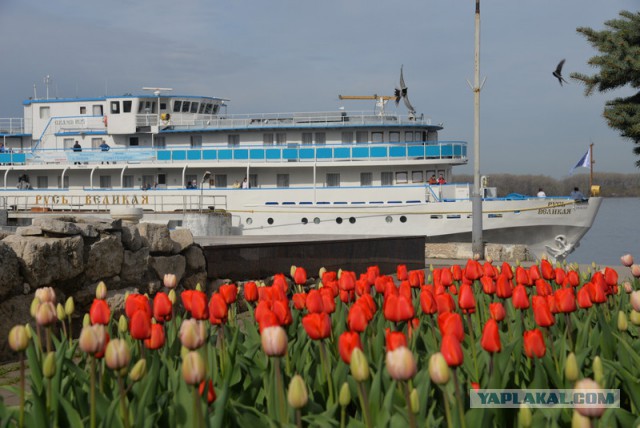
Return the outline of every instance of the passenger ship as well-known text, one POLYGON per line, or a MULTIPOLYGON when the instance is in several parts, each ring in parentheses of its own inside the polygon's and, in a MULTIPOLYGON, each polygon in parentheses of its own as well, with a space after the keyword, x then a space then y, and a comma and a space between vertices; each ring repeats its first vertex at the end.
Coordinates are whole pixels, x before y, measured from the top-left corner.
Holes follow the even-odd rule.
MULTIPOLYGON (((303 113, 238 115, 227 114, 228 99, 206 96, 180 96, 158 87, 146 94, 66 99, 29 99, 23 102, 24 118, 0 120, 0 209, 8 210, 10 219, 21 214, 31 216, 62 212, 103 213, 120 206, 144 208, 145 221, 169 221, 180 226, 185 215, 225 213, 231 224, 227 230, 205 232, 244 235, 425 235, 428 242, 471 242, 472 218, 469 183, 450 183, 454 166, 468 163, 467 143, 460 141, 440 141, 437 134, 443 127, 410 110, 407 116, 384 111, 384 102, 391 97, 368 97, 377 99, 378 108, 369 113, 344 111, 303 113), (430 184, 431 177, 442 175, 447 184, 430 184)), ((483 237, 486 242, 528 245, 532 252, 562 259, 572 252, 592 224, 602 200, 596 196, 580 202, 566 197, 496 197, 496 190, 483 181, 483 237)))

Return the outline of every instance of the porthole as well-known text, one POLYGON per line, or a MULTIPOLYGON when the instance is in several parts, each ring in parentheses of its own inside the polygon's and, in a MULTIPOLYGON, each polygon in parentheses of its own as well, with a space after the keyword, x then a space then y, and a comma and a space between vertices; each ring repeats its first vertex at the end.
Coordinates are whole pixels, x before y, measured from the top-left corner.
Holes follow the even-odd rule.
POLYGON ((320 220, 317 216, 316 219, 315 217, 313 221, 314 223, 315 224, 319 224, 320 222, 320 220))
POLYGON ((349 220, 350 223, 353 224, 357 221, 356 220, 355 217, 350 217, 349 220))
POLYGON ((247 218, 246 220, 246 224, 251 225, 253 222, 252 218, 247 218))
POLYGON ((341 224, 343 221, 341 217, 337 217, 336 219, 336 223, 339 224, 341 224))
POLYGON ((401 222, 404 223, 408 220, 407 219, 406 216, 401 216, 400 219, 401 222))
POLYGON ((308 223, 308 219, 306 217, 301 219, 302 224, 306 224, 308 223))
POLYGON ((272 225, 274 222, 273 218, 268 218, 267 222, 268 222, 269 225, 272 225))
POLYGON ((391 223, 393 220, 392 216, 387 216, 386 215, 385 220, 387 223, 391 223))

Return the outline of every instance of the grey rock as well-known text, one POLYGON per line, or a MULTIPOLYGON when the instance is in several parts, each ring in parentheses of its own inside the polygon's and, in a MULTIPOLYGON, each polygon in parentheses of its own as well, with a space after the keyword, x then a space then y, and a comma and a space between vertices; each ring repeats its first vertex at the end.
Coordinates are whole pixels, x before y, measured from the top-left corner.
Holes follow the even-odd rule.
POLYGON ((64 218, 61 220, 57 218, 39 217, 33 220, 32 226, 36 226, 40 228, 43 232, 52 234, 63 235, 71 235, 69 236, 78 235, 81 233, 81 229, 74 223, 70 221, 64 221, 67 220, 71 220, 68 218, 64 218))
POLYGON ((159 256, 151 257, 149 265, 156 274, 159 280, 163 280, 165 274, 171 273, 175 274, 178 282, 179 283, 185 272, 186 264, 185 257, 181 255, 176 255, 172 256, 159 256))
POLYGON ((9 361, 15 361, 16 355, 8 345, 8 338, 9 332, 14 325, 25 324, 31 321, 30 312, 30 305, 34 297, 33 293, 26 295, 18 295, 5 300, 0 301, 0 319, 4 320, 0 325, 0 361, 4 362, 9 361))
POLYGON ((43 235, 43 231, 40 227, 32 226, 21 226, 23 227, 18 227, 16 230, 16 234, 23 236, 41 236, 43 235))
POLYGON ((121 237, 124 248, 131 251, 137 251, 143 246, 143 242, 138 229, 136 225, 130 224, 123 224, 121 231, 121 237))
POLYGON ((80 230, 83 237, 91 238, 95 238, 99 237, 99 232, 98 230, 93 224, 89 223, 78 223, 76 224, 80 230))
POLYGON ((88 252, 88 256, 85 273, 88 279, 94 281, 103 278, 111 277, 120 273, 123 259, 123 249, 121 241, 115 236, 106 234, 103 238, 91 245, 88 252))
POLYGON ((20 287, 23 283, 23 279, 20 273, 20 263, 17 255, 10 245, 0 241, 0 299, 3 299, 7 296, 17 294, 21 291, 20 287))
POLYGON ((203 251, 199 246, 191 245, 184 253, 186 261, 186 267, 187 271, 193 272, 197 272, 205 270, 206 266, 206 260, 203 251))
POLYGON ((122 264, 120 274, 121 281, 125 284, 137 284, 141 281, 148 269, 149 261, 149 251, 148 247, 143 247, 137 251, 124 250, 122 264))
POLYGON ((207 276, 206 272, 198 272, 193 274, 185 276, 181 281, 181 285, 186 289, 195 289, 197 284, 201 285, 203 291, 205 291, 208 295, 212 290, 207 289, 207 276))
POLYGON ((194 244, 193 235, 189 229, 175 229, 170 231, 170 238, 178 244, 177 250, 173 249, 177 254, 183 251, 194 244))
POLYGON ((151 223, 141 223, 137 225, 141 237, 147 238, 150 253, 165 253, 169 254, 173 253, 174 246, 174 242, 170 237, 169 230, 166 225, 163 225, 151 223))

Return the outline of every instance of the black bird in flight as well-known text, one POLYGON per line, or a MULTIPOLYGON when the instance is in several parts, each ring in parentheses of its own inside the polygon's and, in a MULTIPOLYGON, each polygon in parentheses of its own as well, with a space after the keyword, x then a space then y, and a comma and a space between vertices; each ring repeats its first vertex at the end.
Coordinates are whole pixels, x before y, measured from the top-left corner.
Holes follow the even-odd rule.
POLYGON ((568 83, 562 76, 562 69, 566 59, 562 59, 557 66, 555 70, 552 74, 553 74, 553 76, 557 78, 561 86, 563 86, 562 82, 568 83))

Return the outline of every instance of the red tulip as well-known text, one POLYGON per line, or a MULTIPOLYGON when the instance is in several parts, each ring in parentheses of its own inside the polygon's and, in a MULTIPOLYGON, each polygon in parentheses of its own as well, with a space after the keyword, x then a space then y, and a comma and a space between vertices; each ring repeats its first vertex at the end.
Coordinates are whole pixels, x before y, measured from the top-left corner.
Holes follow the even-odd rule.
POLYGON ((264 308, 260 313, 259 318, 256 310, 256 320, 258 323, 259 331, 262 335, 263 330, 269 327, 280 326, 279 320, 273 311, 268 308, 264 308))
POLYGON ((560 312, 558 308, 557 302, 555 298, 555 294, 551 295, 546 296, 547 301, 552 314, 555 314, 560 312))
POLYGON ((530 304, 526 289, 523 285, 518 285, 513 289, 512 301, 514 308, 522 310, 529 308, 530 304))
POLYGON ((298 285, 302 285, 306 284, 307 280, 307 274, 306 270, 302 267, 296 267, 293 278, 295 283, 298 285))
POLYGON ((576 310, 576 302, 573 288, 566 288, 557 290, 554 294, 557 306, 559 311, 564 313, 568 313, 572 312, 576 310))
POLYGON ((342 359, 346 364, 350 364, 352 351, 356 348, 363 349, 361 344, 360 337, 358 333, 349 331, 346 331, 340 335, 338 342, 338 347, 339 353, 342 359))
POLYGON ((492 278, 496 276, 496 274, 493 265, 488 261, 486 261, 483 265, 483 277, 487 277, 492 278))
POLYGON ((383 275, 376 278, 374 284, 375 289, 377 293, 383 293, 386 286, 386 285, 391 278, 385 275, 383 275))
POLYGON ((335 281, 338 279, 337 274, 337 272, 333 271, 326 271, 321 275, 321 280, 324 285, 328 282, 335 281))
POLYGON ((353 331, 358 332, 363 332, 366 328, 368 323, 367 316, 364 309, 363 310, 362 305, 355 304, 351 306, 348 314, 347 319, 348 328, 353 331))
POLYGON ((423 270, 413 270, 409 272, 409 278, 408 276, 409 283, 412 288, 416 288, 421 286, 424 285, 425 278, 425 274, 423 270))
POLYGON ((525 354, 530 358, 535 358, 533 357, 541 358, 545 355, 546 351, 546 347, 543 336, 540 330, 536 329, 532 329, 534 330, 525 331, 523 337, 525 354))
POLYGON ((613 286, 617 285, 618 281, 618 273, 613 269, 609 267, 605 267, 604 276, 605 281, 607 285, 612 286, 613 286))
POLYGON ((248 302, 254 302, 258 300, 258 289, 256 283, 252 281, 251 281, 244 284, 244 292, 245 300, 248 302))
MULTIPOLYGON (((214 293, 211 297, 208 307, 208 311, 204 311, 200 313, 207 313, 209 320, 213 325, 218 325, 226 322, 228 312, 228 308, 225 300, 223 296, 219 293, 214 293)), ((207 319, 205 318, 199 318, 195 316, 193 318, 200 319, 207 319)), ((193 302, 196 300, 192 300, 192 304, 193 302)))
POLYGON ((430 315, 435 313, 437 310, 437 305, 434 296, 430 289, 423 287, 420 293, 420 304, 423 312, 430 315))
POLYGON ((516 269, 516 284, 519 285, 526 285, 528 286, 532 284, 529 274, 526 269, 525 270, 522 266, 518 266, 516 269))
MULTIPOLYGON (((325 287, 320 288, 320 294, 322 299, 323 307, 323 311, 329 314, 335 312, 336 306, 335 296, 332 289, 325 286, 325 287)), ((354 293, 352 291, 348 293, 354 293)), ((350 299, 350 301, 352 300, 354 299, 350 299)))
POLYGON ((320 313, 315 313, 306 315, 302 319, 302 323, 305 330, 312 340, 320 340, 329 337, 331 333, 331 320, 328 314, 324 312, 320 313))
POLYGON ((481 345, 484 350, 490 353, 501 352, 501 344, 498 326, 497 321, 491 318, 487 320, 487 321, 483 329, 483 332, 481 340, 481 345))
POLYGON ((533 305, 534 319, 537 325, 541 327, 549 327, 555 323, 555 319, 551 312, 546 298, 541 296, 533 296, 533 305))
POLYGON ((472 259, 468 259, 465 268, 464 275, 468 280, 473 281, 479 279, 482 275, 482 268, 479 262, 472 259))
POLYGON ((566 277, 566 273, 565 272, 562 268, 559 267, 554 270, 555 276, 555 282, 560 285, 563 284, 564 281, 566 277))
MULTIPOLYGON (((590 298, 590 289, 593 284, 591 283, 587 283, 580 288, 577 293, 577 303, 579 307, 584 309, 589 308, 594 305, 593 304, 590 298)), ((602 294, 604 298, 604 293, 602 293, 602 294)))
POLYGON ((396 275, 398 280, 400 281, 407 280, 408 278, 408 273, 407 266, 403 264, 399 264, 401 265, 397 265, 396 275))
POLYGON ((453 312, 455 309, 455 303, 452 296, 446 292, 441 294, 436 294, 435 298, 438 311, 438 315, 445 312, 453 312))
POLYGON ((144 340, 144 344, 147 349, 154 350, 161 348, 165 343, 165 330, 161 324, 151 324, 151 333, 149 339, 144 340))
POLYGON ((501 275, 505 275, 509 280, 513 279, 513 273, 512 268, 508 262, 503 262, 501 268, 501 272, 500 270, 501 275))
POLYGON ((453 312, 447 312, 439 315, 437 320, 440 331, 442 336, 450 334, 454 336, 461 342, 464 340, 464 329, 462 319, 459 313, 453 312))
POLYGON ((508 276, 502 273, 498 277, 496 284, 496 294, 499 298, 506 299, 511 297, 513 292, 513 287, 511 281, 508 276))
POLYGON ((361 275, 361 278, 356 281, 355 284, 355 292, 357 296, 361 296, 365 294, 369 294, 370 292, 371 285, 369 284, 368 279, 365 275, 361 275))
POLYGON ((542 278, 546 280, 546 281, 550 281, 555 279, 555 273, 554 269, 552 265, 548 260, 544 259, 543 259, 540 264, 542 278))
POLYGON ((103 358, 105 354, 106 348, 110 340, 110 336, 108 332, 107 334, 107 330, 105 327, 105 337, 103 343, 102 348, 97 351, 93 356, 97 359, 101 359, 103 358))
POLYGON ((412 301, 403 295, 389 295, 384 301, 383 310, 384 316, 388 321, 397 322, 407 321, 413 318, 415 315, 412 301))
POLYGON ((593 303, 599 304, 606 302, 607 299, 606 294, 605 287, 604 283, 600 282, 596 283, 594 282, 590 282, 583 285, 582 289, 588 289, 588 294, 589 300, 593 303))
POLYGON ((460 281, 462 279, 463 275, 462 269, 460 265, 456 264, 455 264, 451 267, 451 271, 453 279, 453 280, 458 281, 460 281))
POLYGON ((351 291, 355 290, 355 280, 356 282, 355 272, 349 271, 342 271, 342 272, 338 281, 339 283, 339 289, 346 291, 351 291))
POLYGON ((498 322, 502 321, 505 317, 506 316, 506 312, 504 306, 499 302, 493 302, 495 303, 490 303, 489 307, 491 318, 494 319, 498 322))
POLYGON ((407 347, 407 340, 405 335, 401 332, 397 331, 393 331, 386 329, 385 335, 385 339, 387 352, 392 351, 402 346, 407 347))
POLYGON ((158 292, 155 296, 153 302, 153 315, 157 322, 163 322, 171 320, 172 316, 172 303, 167 294, 163 292, 158 292))
POLYGON ((309 291, 306 298, 306 307, 309 313, 317 313, 324 312, 323 300, 319 290, 318 289, 314 289, 309 291))
POLYGON ((367 278, 368 280, 371 285, 375 284, 377 278, 380 277, 380 271, 379 266, 375 265, 373 266, 369 266, 367 269, 367 274, 366 272, 367 278))
POLYGON ((320 289, 326 288, 332 291, 332 295, 334 298, 338 296, 339 292, 339 283, 336 279, 331 281, 323 282, 323 287, 320 289))
POLYGON ((448 334, 443 337, 442 340, 440 351, 443 355, 447 364, 451 367, 456 367, 462 364, 464 358, 460 342, 454 335, 448 334))
POLYGON ((528 272, 530 281, 530 285, 534 283, 536 280, 541 278, 541 275, 539 270, 538 265, 531 265, 528 272))
POLYGON ((568 271, 566 276, 571 286, 574 287, 578 286, 580 283, 580 277, 578 273, 574 270, 569 270, 571 271, 568 271))
POLYGON ((475 298, 472 287, 466 284, 460 286, 460 291, 458 297, 458 304, 463 313, 471 313, 475 312, 476 304, 475 298))
POLYGON ((543 279, 540 278, 535 281, 536 293, 537 295, 542 296, 546 296, 552 294, 553 292, 551 285, 543 279))
POLYGON ((106 301, 98 299, 94 299, 89 312, 90 316, 91 324, 97 324, 108 325, 110 318, 110 309, 106 301))
POLYGON ((237 292, 238 292, 236 284, 224 284, 219 287, 219 292, 224 299, 227 305, 234 303, 237 299, 237 292))
POLYGON ((484 276, 480 279, 481 285, 482 283, 483 292, 488 295, 491 295, 495 293, 497 288, 494 280, 493 277, 488 276, 484 276))
POLYGON ((355 290, 341 290, 339 291, 340 299, 344 304, 349 304, 355 300, 355 290))
POLYGON ((209 316, 207 306, 207 302, 205 293, 197 290, 193 290, 190 303, 191 307, 190 312, 192 317, 196 319, 202 320, 206 320, 209 316))
POLYGON ((413 334, 414 329, 415 330, 419 331, 420 320, 416 317, 415 317, 407 323, 408 333, 409 338, 411 338, 413 334))
POLYGON ((451 271, 451 270, 444 268, 438 271, 440 271, 440 280, 439 282, 445 287, 447 287, 453 284, 453 275, 451 271))
POLYGON ((377 309, 375 301, 371 295, 367 294, 360 297, 355 303, 362 305, 366 310, 367 318, 369 322, 372 319, 377 309))
POLYGON ((140 310, 144 310, 150 317, 152 314, 148 298, 144 295, 138 294, 130 294, 127 298, 125 302, 125 312, 128 318, 131 318, 135 311, 140 310))
POLYGON ((212 404, 217 398, 212 380, 209 378, 208 383, 206 379, 200 383, 199 388, 199 394, 204 398, 206 392, 206 399, 208 404, 212 404))
POLYGON ((278 323, 282 326, 290 325, 293 321, 291 312, 290 307, 288 301, 284 300, 275 300, 272 305, 272 311, 276 316, 278 320, 278 323))
POLYGON ((292 300, 294 304, 295 309, 299 310, 299 311, 303 310, 306 306, 306 302, 307 294, 305 293, 296 293, 292 295, 292 300))
POLYGON ((287 280, 284 274, 282 273, 276 273, 273 278, 272 287, 275 288, 279 289, 285 296, 288 290, 288 285, 287 280))
POLYGON ((130 334, 133 339, 139 340, 143 340, 148 339, 151 335, 151 317, 145 310, 139 309, 133 313, 129 324, 129 328, 130 334))

